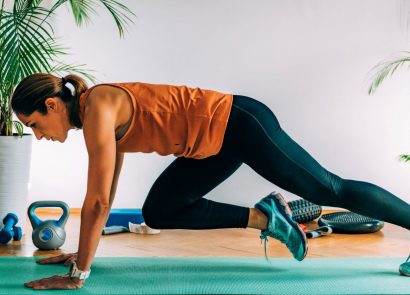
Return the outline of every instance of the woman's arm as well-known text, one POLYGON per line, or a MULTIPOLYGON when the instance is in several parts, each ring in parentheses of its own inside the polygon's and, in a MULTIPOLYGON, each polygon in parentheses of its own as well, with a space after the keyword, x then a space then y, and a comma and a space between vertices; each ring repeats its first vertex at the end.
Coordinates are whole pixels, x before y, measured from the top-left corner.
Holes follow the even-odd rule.
MULTIPOLYGON (((81 219, 80 236, 78 252, 77 266, 79 270, 86 271, 90 269, 100 239, 101 233, 109 213, 111 200, 110 195, 113 185, 113 181, 115 173, 116 159, 115 127, 116 121, 116 113, 109 100, 106 100, 101 97, 93 97, 93 101, 90 101, 84 117, 83 131, 89 157, 87 192, 83 205, 81 213, 81 219)), ((91 96, 87 99, 91 100, 91 96)))
MULTIPOLYGON (((124 157, 124 153, 116 153, 115 167, 110 194, 109 201, 109 209, 111 209, 116 193, 118 184, 119 177, 122 167, 124 157)), ((109 214, 108 213, 107 218, 104 224, 106 224, 108 220, 109 216, 109 214)))
MULTIPOLYGON (((65 260, 70 261, 77 256, 77 269, 87 272, 90 268, 97 248, 104 224, 105 224, 114 198, 124 155, 116 152, 115 131, 117 125, 121 124, 120 118, 121 104, 116 103, 118 99, 112 99, 112 95, 104 95, 107 89, 103 89, 98 93, 96 88, 89 96, 87 100, 83 125, 84 136, 89 158, 88 177, 87 190, 81 213, 81 222, 78 255, 70 255, 67 258, 61 255, 45 263, 54 263, 65 260)), ((76 289, 81 288, 83 284, 83 280, 76 278, 72 278, 68 274, 64 275, 58 275, 29 282, 23 284, 27 287, 35 289, 76 289)))

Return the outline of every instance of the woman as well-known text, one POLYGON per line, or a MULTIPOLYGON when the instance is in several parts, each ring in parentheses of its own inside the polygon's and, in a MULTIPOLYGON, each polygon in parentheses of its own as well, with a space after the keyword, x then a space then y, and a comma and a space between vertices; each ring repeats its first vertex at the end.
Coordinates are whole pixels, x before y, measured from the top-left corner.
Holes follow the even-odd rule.
POLYGON ((216 91, 179 86, 130 83, 102 84, 89 88, 79 76, 71 75, 61 78, 46 74, 35 74, 24 79, 16 88, 12 98, 12 108, 21 122, 32 129, 36 138, 64 142, 70 129, 82 128, 89 157, 87 191, 81 213, 80 239, 78 252, 40 260, 42 264, 64 262, 73 266, 69 274, 29 282, 24 285, 34 289, 65 289, 80 288, 88 276, 100 237, 113 201, 125 152, 156 152, 161 155, 173 154, 177 157, 157 179, 150 190, 141 212, 148 226, 160 229, 183 229, 252 228, 261 229, 261 239, 266 240, 268 236, 275 238, 286 244, 295 259, 302 261, 307 254, 307 242, 304 232, 291 217, 291 211, 280 194, 273 193, 262 199, 252 208, 215 202, 202 197, 230 176, 244 163, 248 165, 264 178, 284 189, 319 205, 340 207, 410 229, 410 205, 383 189, 370 183, 343 179, 325 169, 283 131, 272 111, 264 104, 250 97, 220 93, 216 91))

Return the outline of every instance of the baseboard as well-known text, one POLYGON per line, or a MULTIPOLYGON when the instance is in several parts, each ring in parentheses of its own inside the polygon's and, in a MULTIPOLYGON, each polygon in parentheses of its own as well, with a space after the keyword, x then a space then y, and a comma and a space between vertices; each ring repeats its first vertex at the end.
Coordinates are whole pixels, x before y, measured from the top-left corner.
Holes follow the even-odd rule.
MULTIPOLYGON (((37 208, 35 212, 41 214, 62 214, 62 209, 60 208, 51 208, 45 207, 47 208, 37 208)), ((344 209, 323 209, 322 212, 322 214, 324 214, 341 211, 347 211, 344 209)), ((70 214, 81 214, 81 208, 69 208, 70 214)))
MULTIPOLYGON (((63 210, 60 208, 50 208, 46 207, 48 208, 38 208, 34 211, 37 213, 42 214, 62 214, 63 210)), ((69 210, 70 214, 80 214, 81 212, 81 208, 70 208, 69 210)))

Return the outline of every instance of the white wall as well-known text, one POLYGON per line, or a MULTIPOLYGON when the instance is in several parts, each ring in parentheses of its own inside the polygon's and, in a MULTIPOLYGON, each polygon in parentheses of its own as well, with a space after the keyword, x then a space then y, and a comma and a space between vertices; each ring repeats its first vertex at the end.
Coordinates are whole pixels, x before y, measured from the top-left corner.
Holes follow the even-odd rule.
MULTIPOLYGON (((103 10, 88 27, 78 29, 64 8, 55 19, 56 33, 73 54, 65 60, 87 65, 88 69, 93 69, 101 82, 138 81, 152 83, 163 83, 205 88, 254 97, 271 107, 279 119, 283 128, 324 166, 341 177, 374 182, 410 202, 410 165, 396 160, 400 153, 410 153, 409 80, 410 73, 406 70, 390 79, 372 96, 367 95, 372 69, 378 62, 389 59, 410 48, 406 28, 407 3, 402 1, 348 0, 339 1, 253 0, 130 0, 122 1, 136 13, 137 18, 122 41, 119 37, 111 17, 103 10)), ((73 207, 81 207, 86 189, 87 155, 81 131, 72 131, 65 144, 34 141, 32 159, 30 201, 53 199, 63 200, 73 207)), ((162 157, 156 154, 127 154, 114 207, 121 208, 140 208, 152 184, 164 168, 176 158, 172 156, 162 157)), ((251 206, 272 190, 280 190, 290 201, 298 197, 278 188, 257 174, 244 164, 237 172, 207 196, 212 199, 247 206, 251 206)))

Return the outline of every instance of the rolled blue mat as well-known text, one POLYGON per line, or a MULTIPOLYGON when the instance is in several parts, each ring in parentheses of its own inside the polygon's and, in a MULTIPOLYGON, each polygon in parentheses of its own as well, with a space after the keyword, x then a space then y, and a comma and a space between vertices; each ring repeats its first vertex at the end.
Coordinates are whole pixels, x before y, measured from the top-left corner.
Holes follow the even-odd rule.
POLYGON ((102 233, 104 235, 117 234, 115 233, 129 232, 129 231, 128 227, 120 226, 110 226, 108 227, 104 227, 102 233))
POLYGON ((123 226, 128 228, 128 222, 131 222, 135 224, 140 224, 144 222, 141 209, 120 209, 116 208, 118 209, 111 209, 105 227, 116 226, 123 226))

